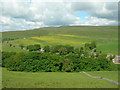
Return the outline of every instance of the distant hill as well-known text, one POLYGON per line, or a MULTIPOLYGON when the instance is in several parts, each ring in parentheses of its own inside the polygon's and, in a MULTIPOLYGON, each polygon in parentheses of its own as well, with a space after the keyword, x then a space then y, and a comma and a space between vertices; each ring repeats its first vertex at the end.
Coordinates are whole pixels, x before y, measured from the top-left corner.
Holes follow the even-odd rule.
MULTIPOLYGON (((58 34, 67 34, 82 35, 80 34, 87 35, 89 32, 89 36, 93 35, 93 34, 97 36, 105 35, 109 36, 112 36, 110 35, 107 34, 114 32, 116 32, 117 32, 117 28, 119 27, 115 26, 61 26, 59 27, 48 27, 36 29, 31 30, 19 31, 14 31, 2 32, 2 38, 15 38, 13 39, 18 38, 30 37, 37 36, 51 35, 58 34), (109 30, 109 33, 107 31, 109 30)), ((115 34, 114 36, 113 34, 113 36, 117 37, 116 36, 116 33, 115 34)))
POLYGON ((13 47, 8 47, 10 43, 14 45, 20 46, 18 45, 23 44, 23 45, 34 44, 39 44, 43 47, 45 45, 50 45, 63 44, 67 44, 71 45, 75 47, 79 47, 84 45, 84 43, 89 42, 95 41, 97 43, 98 49, 106 53, 110 53, 117 54, 118 52, 118 27, 116 26, 63 26, 59 27, 48 27, 36 29, 30 30, 20 31, 16 31, 2 32, 2 39, 15 39, 13 40, 12 40, 8 43, 3 42, 3 51, 13 51, 15 49, 15 51, 22 51, 17 48, 16 49, 13 47))

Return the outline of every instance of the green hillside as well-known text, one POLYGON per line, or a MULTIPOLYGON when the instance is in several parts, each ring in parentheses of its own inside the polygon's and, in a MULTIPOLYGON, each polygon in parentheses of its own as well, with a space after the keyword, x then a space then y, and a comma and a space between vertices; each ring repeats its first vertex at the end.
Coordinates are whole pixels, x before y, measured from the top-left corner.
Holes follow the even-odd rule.
POLYGON ((48 45, 65 44, 65 45, 67 44, 71 45, 75 47, 79 47, 84 45, 86 42, 90 42, 95 41, 97 42, 98 50, 103 51, 101 52, 108 53, 117 54, 118 46, 118 31, 117 26, 63 26, 59 27, 49 27, 37 29, 32 30, 20 31, 16 31, 2 32, 2 38, 3 40, 10 39, 15 39, 10 41, 9 42, 9 43, 3 42, 3 51, 15 51, 20 52, 25 50, 22 50, 18 47, 9 47, 9 45, 10 43, 14 45, 17 46, 21 45, 20 44, 24 45, 33 44, 40 44, 41 46, 48 45))

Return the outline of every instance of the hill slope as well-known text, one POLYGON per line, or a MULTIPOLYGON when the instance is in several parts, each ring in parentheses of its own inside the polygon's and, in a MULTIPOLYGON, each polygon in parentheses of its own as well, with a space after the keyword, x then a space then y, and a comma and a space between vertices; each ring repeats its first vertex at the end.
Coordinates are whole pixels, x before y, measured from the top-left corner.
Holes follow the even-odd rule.
MULTIPOLYGON (((17 45, 21 44, 25 45, 32 44, 41 44, 41 46, 47 45, 64 44, 69 44, 76 47, 79 47, 85 45, 83 44, 87 42, 96 41, 97 43, 98 49, 106 53, 110 53, 117 54, 118 44, 118 27, 116 26, 63 26, 59 27, 50 27, 37 29, 31 30, 22 31, 18 31, 2 32, 2 38, 5 39, 7 38, 16 39, 9 42, 10 43, 14 44, 12 45, 17 45)), ((4 42, 3 45, 3 51, 7 51, 7 50, 11 51, 8 46, 8 44, 4 42)), ((22 51, 20 50, 15 50, 18 51, 22 51)))

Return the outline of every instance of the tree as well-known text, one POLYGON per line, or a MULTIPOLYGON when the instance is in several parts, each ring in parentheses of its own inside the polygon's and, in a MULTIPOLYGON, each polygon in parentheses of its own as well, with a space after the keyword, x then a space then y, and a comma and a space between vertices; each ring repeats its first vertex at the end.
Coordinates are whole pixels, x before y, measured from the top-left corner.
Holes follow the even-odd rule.
POLYGON ((110 55, 108 58, 108 60, 112 62, 112 61, 115 57, 115 55, 110 55))
POLYGON ((59 45, 55 45, 57 46, 53 46, 50 48, 50 52, 53 53, 57 53, 60 47, 59 45))
POLYGON ((22 49, 25 47, 23 46, 25 45, 21 44, 18 46, 22 49))
POLYGON ((37 51, 41 49, 41 46, 38 44, 36 44, 34 45, 35 51, 37 51))
POLYGON ((85 46, 84 46, 86 50, 88 50, 90 45, 89 43, 85 43, 85 46))
POLYGON ((91 49, 91 50, 95 48, 96 48, 96 42, 94 41, 92 42, 91 43, 89 48, 91 49))
POLYGON ((67 53, 67 49, 62 47, 62 48, 59 49, 59 54, 62 55, 66 55, 67 53))
POLYGON ((20 67, 22 60, 21 62, 21 58, 23 58, 24 54, 22 53, 15 53, 17 54, 13 55, 10 57, 6 59, 5 60, 5 67, 9 70, 16 71, 20 71, 19 65, 20 67))
POLYGON ((34 46, 33 45, 29 45, 25 48, 27 48, 27 50, 32 51, 34 51, 34 46))
POLYGON ((75 48, 74 51, 75 54, 79 54, 80 51, 79 48, 75 48))
POLYGON ((12 47, 12 44, 10 42, 9 46, 12 47))
POLYGON ((68 72, 72 72, 73 70, 73 65, 72 61, 68 59, 64 59, 62 62, 63 65, 62 70, 63 71, 68 72))
POLYGON ((68 53, 73 52, 74 51, 74 47, 69 45, 64 45, 66 46, 62 46, 67 49, 68 53))
POLYGON ((13 52, 2 52, 2 67, 5 67, 5 59, 9 58, 17 53, 13 52))
POLYGON ((85 46, 86 51, 87 50, 91 50, 95 48, 96 48, 96 42, 94 41, 90 43, 86 43, 85 46))
POLYGON ((44 52, 50 52, 50 47, 48 45, 43 48, 44 50, 44 52))
POLYGON ((27 48, 29 51, 37 51, 41 49, 41 46, 38 44, 34 44, 36 45, 28 45, 27 48))

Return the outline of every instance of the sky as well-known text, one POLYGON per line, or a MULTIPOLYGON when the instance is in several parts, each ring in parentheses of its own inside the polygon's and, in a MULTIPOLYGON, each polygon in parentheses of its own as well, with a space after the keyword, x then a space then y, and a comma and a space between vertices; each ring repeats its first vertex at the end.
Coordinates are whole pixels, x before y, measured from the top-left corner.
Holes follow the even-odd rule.
POLYGON ((0 5, 0 13, 1 11, 0 18, 0 31, 10 31, 27 30, 37 28, 45 27, 49 27, 54 26, 54 27, 67 25, 69 26, 73 25, 92 26, 111 26, 118 25, 118 4, 117 0, 114 0, 114 2, 109 2, 106 0, 103 1, 101 0, 98 1, 98 0, 94 2, 94 0, 90 0, 84 1, 86 0, 80 1, 81 0, 76 1, 70 0, 69 1, 63 0, 58 1, 52 0, 51 1, 45 0, 20 0, 18 3, 18 0, 1 0, 0 5), (102 1, 102 2, 98 2, 100 1, 102 1))

